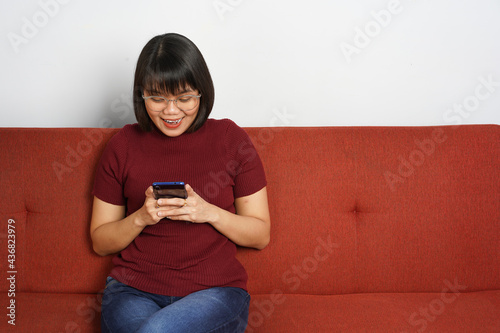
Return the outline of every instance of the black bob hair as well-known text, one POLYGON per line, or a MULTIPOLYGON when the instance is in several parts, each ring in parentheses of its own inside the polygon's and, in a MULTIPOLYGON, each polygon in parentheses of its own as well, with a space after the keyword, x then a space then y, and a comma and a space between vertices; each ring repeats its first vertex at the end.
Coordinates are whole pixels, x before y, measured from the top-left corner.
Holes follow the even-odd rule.
POLYGON ((188 87, 199 92, 201 96, 197 117, 187 131, 188 133, 196 131, 203 125, 210 115, 213 106, 215 95, 213 83, 210 73, 202 54, 193 42, 180 34, 169 33, 154 37, 145 45, 138 59, 134 80, 134 87, 133 100, 135 116, 141 129, 149 133, 154 125, 148 115, 142 95, 145 90, 170 95, 177 95, 188 87))

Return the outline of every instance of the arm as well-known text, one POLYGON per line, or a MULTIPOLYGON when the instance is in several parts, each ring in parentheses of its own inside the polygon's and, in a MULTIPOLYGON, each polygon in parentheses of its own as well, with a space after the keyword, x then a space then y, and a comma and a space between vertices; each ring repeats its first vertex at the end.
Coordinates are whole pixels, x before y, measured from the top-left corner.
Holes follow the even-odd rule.
POLYGON ((265 188, 251 195, 235 199, 236 215, 217 207, 218 214, 214 214, 215 218, 211 223, 217 230, 225 235, 234 242, 241 246, 252 247, 260 250, 264 248, 269 244, 270 238, 270 218, 268 206, 267 189, 265 188))
POLYGON ((214 205, 208 203, 198 196, 190 186, 186 185, 188 193, 188 199, 185 201, 186 205, 179 208, 174 207, 184 205, 184 199, 163 199, 158 202, 159 206, 170 205, 167 209, 160 210, 158 214, 163 217, 168 217, 173 220, 183 220, 198 223, 209 223, 216 229, 235 243, 241 246, 262 249, 266 247, 270 240, 270 216, 268 206, 267 191, 266 187, 251 195, 235 199, 236 214, 231 213, 214 205))
POLYGON ((151 186, 146 192, 146 198, 143 207, 125 218, 125 207, 111 204, 94 197, 90 231, 94 251, 101 256, 112 254, 119 252, 128 246, 142 231, 146 226, 154 224, 161 220, 157 213, 156 202, 153 196, 153 191, 151 186))

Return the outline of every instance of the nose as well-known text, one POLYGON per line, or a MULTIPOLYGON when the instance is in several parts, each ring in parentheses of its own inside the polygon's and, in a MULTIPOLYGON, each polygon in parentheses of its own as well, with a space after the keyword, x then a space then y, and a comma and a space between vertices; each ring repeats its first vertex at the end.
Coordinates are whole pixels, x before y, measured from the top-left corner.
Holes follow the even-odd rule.
POLYGON ((164 113, 171 114, 175 114, 180 112, 181 111, 177 106, 175 103, 175 100, 169 100, 168 99, 167 104, 163 110, 164 113))

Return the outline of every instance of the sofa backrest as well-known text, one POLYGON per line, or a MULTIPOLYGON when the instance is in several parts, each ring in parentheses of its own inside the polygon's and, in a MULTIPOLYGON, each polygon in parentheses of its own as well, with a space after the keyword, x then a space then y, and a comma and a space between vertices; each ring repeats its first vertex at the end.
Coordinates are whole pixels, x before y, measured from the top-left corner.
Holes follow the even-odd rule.
MULTIPOLYGON (((270 245, 262 251, 241 248, 237 254, 249 273, 249 290, 253 294, 267 293, 340 294, 344 293, 440 291, 454 284, 468 291, 500 288, 500 127, 495 124, 433 127, 327 127, 305 128, 247 128, 265 166, 272 221, 272 237, 270 245)), ((7 224, 15 220, 17 291, 45 292, 90 293, 102 290, 105 277, 111 266, 110 257, 101 258, 93 253, 89 235, 92 184, 96 165, 106 143, 117 130, 76 128, 54 129, 0 129, 0 184, 3 190, 0 202, 0 253, 7 259, 7 224)))

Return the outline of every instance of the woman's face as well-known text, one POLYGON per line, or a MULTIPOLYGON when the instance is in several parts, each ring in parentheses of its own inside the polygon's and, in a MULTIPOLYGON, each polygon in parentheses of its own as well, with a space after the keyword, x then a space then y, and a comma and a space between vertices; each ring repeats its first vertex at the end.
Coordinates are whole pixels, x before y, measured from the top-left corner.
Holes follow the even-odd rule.
POLYGON ((196 118, 199 108, 199 98, 189 96, 197 96, 199 95, 198 91, 188 88, 176 95, 166 95, 152 91, 144 91, 145 103, 146 109, 149 116, 155 125, 161 132, 170 137, 177 137, 184 133, 192 124, 196 118), (169 100, 169 102, 159 98, 146 98, 151 96, 162 97, 169 100), (186 109, 185 105, 189 106, 189 102, 196 106, 194 108, 188 107, 186 109), (177 99, 177 104, 173 101, 177 99), (181 106, 182 110, 177 105, 181 106))

